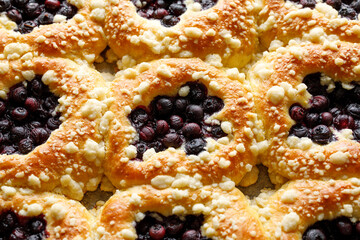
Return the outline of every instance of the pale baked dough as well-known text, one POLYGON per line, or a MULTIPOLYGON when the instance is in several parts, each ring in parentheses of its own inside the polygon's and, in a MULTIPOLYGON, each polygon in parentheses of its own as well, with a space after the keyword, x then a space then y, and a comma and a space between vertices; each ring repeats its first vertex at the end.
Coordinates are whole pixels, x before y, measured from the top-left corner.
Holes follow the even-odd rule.
POLYGON ((230 79, 224 72, 208 65, 197 59, 169 59, 140 64, 137 68, 126 70, 112 82, 111 93, 114 103, 110 108, 110 113, 114 119, 110 124, 108 136, 106 138, 106 146, 107 152, 103 167, 108 178, 116 187, 121 188, 150 183, 159 188, 165 188, 170 186, 195 187, 202 184, 208 184, 220 182, 228 177, 237 184, 256 163, 256 156, 266 147, 266 141, 260 142, 262 134, 261 122, 257 120, 257 115, 253 113, 253 106, 252 95, 249 91, 249 85, 239 83, 236 79, 241 79, 241 74, 235 69, 227 73, 234 79, 230 79), (172 148, 151 155, 144 161, 132 161, 129 146, 138 138, 138 134, 128 119, 130 112, 138 106, 148 106, 155 97, 161 95, 175 96, 182 85, 192 81, 198 81, 204 84, 208 89, 208 94, 222 98, 225 104, 222 110, 210 117, 227 123, 229 135, 216 141, 212 139, 207 141, 206 151, 197 155, 186 155, 184 150, 180 148, 176 149, 172 148), (184 178, 187 174, 185 183, 175 179, 184 178))
POLYGON ((10 210, 21 216, 34 217, 41 215, 43 215, 47 223, 46 230, 49 234, 48 240, 83 239, 94 239, 92 228, 94 221, 94 217, 78 202, 66 199, 62 196, 51 193, 36 193, 32 190, 26 189, 18 189, 10 187, 2 186, 0 193, 0 203, 1 213, 10 210))
POLYGON ((100 74, 87 67, 78 65, 69 60, 61 59, 37 58, 30 58, 14 61, 0 60, 1 72, 0 89, 3 94, 13 85, 26 79, 31 80, 37 74, 42 76, 43 81, 55 95, 60 96, 58 110, 61 114, 62 123, 59 128, 53 131, 46 143, 38 146, 31 152, 25 155, 0 155, 0 185, 28 187, 38 190, 53 190, 64 194, 71 198, 81 200, 85 191, 92 191, 96 189, 102 176, 101 162, 105 154, 103 138, 101 134, 100 124, 102 115, 106 110, 106 90, 100 74))
POLYGON ((137 61, 137 63, 166 57, 198 57, 204 60, 212 61, 213 58, 221 61, 220 65, 235 67, 241 67, 250 61, 257 47, 257 35, 255 29, 254 8, 252 0, 219 0, 215 6, 207 10, 201 11, 198 9, 200 5, 188 0, 187 10, 184 14, 180 16, 180 22, 176 25, 169 28, 162 26, 158 20, 149 20, 141 17, 137 14, 135 5, 129 0, 111 0, 106 9, 105 32, 109 40, 109 45, 114 52, 121 58, 125 56, 129 56, 137 61))
POLYGON ((324 45, 296 45, 285 48, 280 48, 275 52, 265 55, 263 59, 253 66, 249 76, 253 86, 258 114, 264 122, 264 126, 269 144, 269 148, 263 155, 261 160, 269 169, 271 180, 277 184, 282 184, 286 178, 291 179, 313 178, 311 179, 350 177, 359 177, 360 170, 359 155, 360 143, 354 140, 338 131, 336 136, 338 140, 325 145, 314 144, 309 138, 288 137, 290 128, 296 123, 289 117, 289 109, 292 104, 298 103, 307 108, 310 95, 306 90, 306 85, 302 83, 305 76, 311 73, 321 72, 337 81, 347 83, 360 80, 359 62, 360 48, 358 44, 342 43, 336 45, 337 49, 331 50, 324 45))
POLYGON ((265 229, 266 234, 269 239, 294 240, 301 240, 303 234, 308 227, 318 221, 334 219, 341 216, 347 216, 358 220, 360 217, 360 182, 358 178, 354 178, 347 180, 329 180, 325 181, 313 180, 298 180, 289 182, 280 189, 275 194, 267 193, 262 193, 256 200, 261 221, 265 229))
POLYGON ((335 9, 325 3, 317 3, 315 9, 303 8, 300 4, 296 5, 294 2, 283 0, 264 0, 263 3, 264 4, 259 14, 259 35, 261 44, 265 49, 268 48, 273 40, 280 40, 285 46, 291 39, 298 38, 302 38, 316 43, 320 41, 319 37, 327 37, 330 35, 334 35, 328 38, 334 40, 339 39, 343 41, 353 42, 356 43, 360 41, 360 20, 350 20, 339 15, 335 9))
POLYGON ((105 15, 104 6, 105 8, 105 2, 101 0, 97 1, 77 0, 68 0, 79 9, 77 13, 73 18, 61 22, 48 25, 42 25, 31 32, 27 34, 22 34, 13 30, 17 27, 15 22, 13 22, 5 16, 0 16, 0 52, 10 52, 17 47, 26 51, 32 51, 36 55, 56 57, 63 57, 73 59, 79 59, 90 63, 94 62, 96 58, 106 46, 106 39, 102 27, 103 22, 105 15))
POLYGON ((148 211, 152 211, 160 213, 165 216, 176 214, 182 216, 189 214, 204 214, 204 223, 201 230, 204 236, 209 237, 214 240, 226 239, 231 240, 245 239, 250 240, 261 239, 265 239, 264 232, 257 215, 255 211, 249 207, 248 201, 242 193, 236 188, 226 191, 208 186, 197 190, 186 189, 180 190, 170 188, 162 190, 155 189, 150 186, 142 185, 144 186, 131 188, 126 191, 118 191, 114 196, 109 199, 101 210, 97 218, 96 233, 98 239, 136 239, 137 235, 135 229, 136 217, 148 211))

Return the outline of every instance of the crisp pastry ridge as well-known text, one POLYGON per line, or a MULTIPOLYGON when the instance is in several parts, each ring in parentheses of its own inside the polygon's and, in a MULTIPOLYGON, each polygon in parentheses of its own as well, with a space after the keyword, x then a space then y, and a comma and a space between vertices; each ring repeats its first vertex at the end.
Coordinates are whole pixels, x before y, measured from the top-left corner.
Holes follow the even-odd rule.
POLYGON ((359 185, 360 183, 358 178, 351 178, 347 180, 297 180, 288 182, 275 192, 263 192, 255 201, 258 207, 258 211, 266 233, 273 239, 300 240, 307 227, 321 220, 330 220, 342 216, 351 217, 359 220, 359 185))
POLYGON ((316 72, 321 72, 343 83, 350 83, 359 78, 358 63, 352 60, 359 57, 360 50, 357 44, 343 42, 337 45, 337 50, 328 49, 322 45, 307 44, 290 46, 268 54, 254 66, 250 73, 250 77, 254 87, 258 114, 263 121, 269 148, 262 157, 262 162, 269 168, 269 172, 273 182, 280 185, 285 181, 284 177, 290 179, 310 178, 314 179, 327 178, 358 177, 358 154, 359 143, 351 139, 352 134, 346 136, 346 130, 337 135, 338 140, 324 145, 315 144, 308 138, 288 137, 290 128, 296 122, 289 117, 289 110, 292 105, 297 103, 303 106, 309 106, 310 94, 306 91, 307 87, 302 81, 306 75, 316 72))
POLYGON ((131 188, 125 191, 118 191, 108 201, 100 211, 98 215, 96 233, 100 239, 136 239, 136 231, 133 224, 135 221, 140 220, 144 217, 144 213, 148 211, 154 211, 166 216, 174 214, 181 216, 189 214, 203 214, 205 219, 204 223, 201 229, 205 236, 215 239, 238 239, 239 235, 245 239, 265 239, 263 229, 259 222, 256 212, 249 207, 249 203, 245 197, 239 190, 235 188, 225 191, 218 188, 208 186, 197 190, 185 189, 182 190, 170 188, 159 190, 147 185, 131 188))
MULTIPOLYGON (((262 142, 262 130, 256 115, 252 111, 253 103, 246 84, 242 85, 238 81, 229 79, 224 72, 208 65, 197 59, 170 59, 141 64, 136 68, 125 70, 123 74, 111 83, 111 96, 114 100, 114 104, 110 108, 110 112, 115 116, 110 125, 106 142, 107 154, 104 161, 105 174, 116 187, 122 188, 136 185, 149 184, 162 188, 170 186, 176 182, 176 178, 185 175, 193 176, 198 181, 205 184, 209 184, 222 181, 226 177, 238 184, 246 173, 251 171, 256 162, 256 155, 264 149, 264 142, 262 142), (155 153, 149 150, 145 153, 146 161, 134 161, 130 160, 137 155, 137 150, 131 144, 138 135, 130 123, 128 116, 137 106, 147 106, 158 95, 164 95, 175 96, 184 83, 198 81, 208 88, 209 94, 222 98, 224 102, 224 108, 209 118, 221 120, 221 129, 229 135, 218 139, 218 141, 208 140, 206 150, 196 155, 186 155, 184 150, 170 147, 163 151, 155 153)), ((238 73, 237 69, 232 69, 227 73, 234 78, 241 78, 242 75, 238 73)))
POLYGON ((0 28, 0 37, 1 35, 0 48, 1 52, 5 53, 12 53, 21 50, 21 51, 32 52, 37 55, 51 57, 60 57, 69 58, 75 60, 80 60, 91 63, 94 62, 106 46, 106 39, 102 27, 103 22, 105 15, 104 7, 106 2, 100 1, 70 0, 68 1, 79 9, 77 14, 69 20, 65 20, 60 18, 59 22, 48 25, 41 25, 28 34, 21 34, 13 30, 16 28, 16 23, 12 21, 2 14, 0 28))
POLYGON ((312 9, 305 7, 296 6, 296 3, 285 0, 264 0, 264 6, 259 15, 259 35, 260 41, 264 48, 268 48, 273 40, 279 40, 286 45, 291 40, 297 38, 303 38, 316 43, 318 41, 319 37, 325 34, 332 35, 333 40, 339 39, 343 41, 358 43, 360 35, 360 24, 359 20, 350 20, 340 16, 334 8, 324 2, 317 2, 316 7, 312 9))
POLYGON ((45 192, 41 193, 37 193, 29 189, 15 188, 3 186, 2 185, 1 190, 0 202, 1 212, 8 211, 12 211, 16 214, 23 217, 36 217, 40 215, 43 215, 46 222, 46 230, 49 236, 46 239, 56 240, 57 239, 94 239, 92 230, 92 226, 94 222, 94 217, 78 202, 53 193, 45 192))
POLYGON ((170 28, 162 27, 159 21, 148 20, 137 14, 135 5, 129 0, 112 0, 106 9, 105 32, 108 37, 110 48, 120 57, 129 56, 139 63, 143 61, 148 61, 162 58, 166 56, 187 58, 192 57, 197 57, 212 62, 216 61, 218 65, 222 65, 230 67, 241 67, 250 61, 257 48, 257 38, 255 30, 254 10, 253 1, 227 0, 219 0, 216 5, 209 9, 202 11, 199 10, 200 5, 192 3, 187 4, 188 9, 180 18, 180 22, 176 25, 170 28))
POLYGON ((104 144, 100 128, 101 115, 106 110, 107 106, 104 100, 106 92, 103 81, 99 73, 85 66, 80 66, 69 60, 64 59, 30 58, 26 60, 20 60, 14 61, 2 60, 0 65, 2 74, 0 84, 3 98, 11 86, 26 79, 30 80, 37 74, 42 75, 42 81, 49 86, 50 90, 60 97, 58 109, 61 113, 62 123, 58 129, 52 132, 49 139, 29 153, 24 155, 0 155, 1 185, 28 187, 39 190, 55 190, 64 194, 71 198, 80 200, 83 196, 84 192, 88 190, 95 190, 102 177, 101 161, 104 156, 104 144))

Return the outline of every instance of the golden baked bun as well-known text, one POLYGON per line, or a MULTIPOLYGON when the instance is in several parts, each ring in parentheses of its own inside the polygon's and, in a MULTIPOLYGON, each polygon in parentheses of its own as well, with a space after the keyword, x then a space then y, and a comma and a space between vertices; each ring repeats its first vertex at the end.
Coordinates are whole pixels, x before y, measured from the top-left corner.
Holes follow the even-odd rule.
POLYGON ((106 46, 106 39, 101 25, 105 16, 104 10, 105 2, 99 1, 69 0, 63 0, 61 1, 50 1, 44 3, 21 1, 20 2, 12 1, 4 2, 0 10, 2 14, 0 18, 0 34, 1 38, 0 45, 0 50, 5 54, 11 54, 15 51, 31 51, 38 55, 70 58, 71 59, 80 59, 92 63, 106 46))
POLYGON ((251 171, 256 162, 256 156, 263 148, 263 144, 257 142, 262 133, 261 126, 253 109, 252 95, 249 91, 249 86, 241 83, 236 80, 245 77, 235 69, 230 69, 226 73, 208 65, 197 59, 169 59, 140 64, 135 68, 126 70, 111 83, 111 96, 114 100, 109 110, 114 119, 111 123, 106 141, 107 154, 103 166, 107 177, 118 189, 136 185, 149 184, 161 188, 182 184, 176 180, 184 175, 188 175, 205 184, 220 182, 228 178, 238 184, 246 173, 251 171))
POLYGON ((252 82, 259 116, 263 120, 269 147, 262 157, 262 161, 269 169, 270 176, 275 184, 283 183, 285 179, 302 179, 310 178, 315 179, 326 178, 359 177, 360 166, 359 161, 359 120, 357 114, 359 84, 360 74, 358 62, 353 60, 360 58, 360 49, 357 44, 339 43, 334 50, 329 49, 322 45, 296 45, 285 48, 279 48, 276 52, 265 54, 264 58, 254 65, 249 75, 252 82))
POLYGON ((2 225, 1 232, 1 236, 7 239, 49 239, 53 240, 58 239, 94 239, 93 235, 92 226, 95 218, 79 203, 75 201, 66 199, 62 196, 51 193, 36 193, 32 190, 26 189, 19 189, 3 186, 1 187, 0 204, 1 209, 0 216, 0 221, 2 225))
MULTIPOLYGON (((262 193, 256 200, 259 207, 259 215, 265 229, 266 234, 269 239, 297 240, 306 239, 317 239, 315 238, 303 238, 307 229, 320 229, 325 235, 332 231, 336 232, 342 223, 338 224, 328 221, 341 221, 347 223, 352 223, 348 218, 353 218, 354 222, 359 219, 359 215, 360 209, 358 203, 360 199, 359 191, 360 181, 356 178, 346 180, 330 180, 326 181, 314 180, 301 180, 291 181, 277 191, 272 195, 262 193), (327 226, 332 229, 322 229, 327 226)), ((351 239, 350 236, 342 236, 334 239, 351 239)))
POLYGON ((248 201, 242 193, 236 188, 226 191, 219 188, 207 187, 195 190, 188 189, 180 190, 170 188, 162 190, 156 190, 150 186, 142 185, 144 186, 131 188, 126 191, 119 191, 107 201, 101 210, 97 218, 96 232, 98 239, 140 239, 141 235, 146 235, 149 231, 151 236, 154 238, 159 235, 164 236, 166 227, 166 236, 174 235, 178 237, 191 234, 199 237, 200 233, 206 239, 265 239, 263 229, 255 211, 249 207, 248 201), (161 225, 156 232, 152 229, 156 223, 161 225))
POLYGON ((335 40, 338 39, 350 42, 358 43, 360 39, 360 23, 358 17, 358 9, 356 1, 319 1, 317 4, 315 0, 301 1, 312 7, 303 7, 300 2, 285 0, 264 0, 264 5, 259 14, 259 34, 261 45, 267 49, 273 40, 279 40, 286 45, 291 39, 298 38, 303 38, 315 42, 319 42, 321 37, 326 37, 332 35, 329 39, 335 40), (330 2, 333 6, 324 2, 330 2))
POLYGON ((28 187, 38 190, 55 190, 75 199, 82 199, 84 191, 92 191, 96 189, 102 175, 101 162, 105 154, 103 138, 100 127, 101 116, 106 110, 104 82, 100 74, 90 68, 78 65, 69 60, 61 59, 37 58, 31 58, 31 53, 19 60, 10 61, 6 60, 0 60, 1 78, 0 82, 1 104, 0 124, 1 128, 0 181, 1 185, 28 187))
POLYGON ((185 58, 198 57, 204 60, 220 62, 216 64, 231 67, 241 67, 250 61, 257 47, 257 35, 255 31, 255 25, 253 1, 229 0, 205 1, 208 5, 201 5, 199 1, 185 1, 175 9, 165 1, 166 7, 160 8, 162 13, 154 9, 157 18, 162 20, 154 20, 152 16, 145 12, 152 3, 145 6, 140 6, 146 2, 126 0, 112 0, 106 9, 105 32, 109 40, 109 47, 120 57, 131 57, 138 63, 168 57, 178 57, 185 58), (163 20, 170 16, 174 17, 167 21, 163 20), (178 16, 179 12, 185 12, 178 16), (163 18, 163 14, 169 14, 163 18), (137 3, 138 9, 133 2, 137 3))

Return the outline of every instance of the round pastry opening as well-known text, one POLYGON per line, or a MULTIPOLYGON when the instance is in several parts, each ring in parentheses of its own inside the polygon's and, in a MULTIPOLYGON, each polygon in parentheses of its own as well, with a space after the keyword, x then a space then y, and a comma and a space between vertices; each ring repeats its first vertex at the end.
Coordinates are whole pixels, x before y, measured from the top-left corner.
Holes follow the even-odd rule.
POLYGON ((9 210, 4 212, 0 216, 0 239, 9 240, 40 240, 49 237, 49 233, 46 231, 46 227, 47 223, 45 219, 43 214, 33 217, 20 216, 13 211, 9 210))
POLYGON ((35 147, 44 143, 49 137, 52 131, 58 129, 61 123, 60 117, 61 113, 56 110, 59 103, 57 96, 50 92, 49 87, 42 82, 40 74, 30 81, 24 81, 11 87, 7 95, 7 99, 0 99, 0 153, 9 155, 14 154, 26 154, 32 151, 35 147))
MULTIPOLYGON (((131 0, 137 9, 137 12, 141 17, 149 19, 155 19, 160 20, 161 24, 166 27, 171 27, 176 25, 180 20, 180 16, 187 10, 184 0, 131 0)), ((217 0, 193 0, 202 6, 202 10, 206 10, 214 6, 217 2, 217 0)))
POLYGON ((70 19, 76 14, 78 9, 74 6, 69 3, 65 0, 0 0, 0 11, 17 24, 17 28, 16 30, 23 34, 29 33, 36 27, 42 25, 46 25, 54 23, 54 18, 61 20, 66 19, 70 19))
POLYGON ((166 217, 158 213, 154 212, 146 212, 144 218, 140 221, 136 223, 137 240, 146 240, 150 239, 159 240, 165 239, 178 240, 212 240, 202 235, 200 229, 203 224, 204 220, 204 215, 191 215, 181 216, 173 215, 166 217))
POLYGON ((206 86, 199 82, 189 82, 181 86, 176 96, 159 96, 155 97, 148 107, 144 106, 139 106, 132 110, 128 117, 132 125, 139 134, 139 139, 133 143, 137 150, 137 157, 131 160, 142 161, 144 153, 152 148, 157 152, 163 151, 170 147, 177 148, 183 147, 187 155, 197 154, 205 150, 206 142, 205 138, 210 137, 216 139, 227 136, 222 129, 219 121, 208 117, 219 111, 225 106, 223 100, 215 96, 209 96, 206 86))
POLYGON ((299 104, 294 104, 290 107, 289 112, 290 117, 297 122, 291 127, 289 136, 304 137, 309 137, 314 142, 321 145, 324 145, 337 139, 334 133, 339 132, 344 129, 352 129, 353 140, 360 141, 360 86, 357 82, 345 83, 337 82, 324 74, 320 73, 308 74, 302 82, 307 85, 307 90, 312 96, 309 102, 310 107, 306 109, 299 104))
POLYGON ((317 2, 323 2, 331 6, 338 11, 339 15, 346 18, 351 20, 355 20, 358 19, 358 15, 360 12, 360 1, 358 0, 323 0, 319 1, 315 0, 288 0, 301 5, 304 7, 307 7, 312 9, 315 8, 317 2))
POLYGON ((360 221, 353 222, 347 217, 342 216, 332 220, 325 220, 319 221, 312 225, 307 228, 302 237, 303 240, 343 240, 347 239, 350 240, 355 239, 353 240, 359 239, 360 235, 360 221))

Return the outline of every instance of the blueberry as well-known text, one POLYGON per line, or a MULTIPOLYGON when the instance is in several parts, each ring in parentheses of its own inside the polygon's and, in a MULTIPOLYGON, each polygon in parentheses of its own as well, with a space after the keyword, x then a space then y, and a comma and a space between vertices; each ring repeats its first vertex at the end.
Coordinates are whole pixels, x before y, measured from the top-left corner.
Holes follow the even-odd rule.
POLYGON ((200 235, 201 235, 198 231, 194 230, 189 230, 185 232, 182 236, 181 240, 198 240, 200 239, 200 235))
POLYGON ((160 9, 156 9, 153 15, 154 18, 157 19, 161 19, 165 16, 169 14, 168 11, 162 8, 158 8, 160 9))
POLYGON ((297 124, 293 126, 292 126, 290 130, 289 135, 293 135, 300 138, 303 137, 308 137, 309 133, 309 131, 307 127, 301 124, 297 124))
POLYGON ((196 103, 200 101, 204 100, 207 94, 207 90, 205 86, 206 85, 200 84, 202 83, 198 83, 194 82, 196 83, 191 83, 189 84, 190 90, 188 95, 188 99, 193 102, 196 103))
POLYGON ((156 134, 160 136, 164 135, 168 132, 170 128, 168 124, 165 120, 158 120, 156 123, 156 134))
POLYGON ((357 18, 357 14, 355 10, 349 6, 343 4, 340 9, 339 12, 339 14, 343 17, 347 18, 351 20, 355 20, 357 18))
POLYGON ((26 21, 21 24, 20 23, 19 29, 22 34, 30 33, 34 28, 38 26, 38 25, 35 21, 29 20, 27 21, 26 21))
POLYGON ((155 136, 155 132, 153 128, 149 126, 146 126, 141 129, 139 135, 141 140, 142 139, 144 141, 149 142, 153 140, 155 136))
POLYGON ((178 134, 174 133, 168 133, 170 134, 166 134, 163 139, 163 143, 165 147, 172 147, 177 148, 181 146, 183 141, 182 140, 178 134))
POLYGON ((0 10, 1 12, 5 11, 9 8, 11 7, 11 3, 10 0, 0 0, 0 10))
POLYGON ((1 154, 4 154, 9 155, 14 154, 16 153, 16 149, 12 146, 5 146, 2 151, 1 154))
POLYGON ((306 112, 306 110, 302 107, 298 105, 295 105, 291 106, 289 111, 290 115, 291 118, 296 121, 302 121, 304 119, 306 112))
POLYGON ((39 17, 37 18, 38 22, 42 25, 46 25, 54 23, 53 22, 54 15, 50 13, 46 12, 42 12, 44 13, 41 13, 39 17))
POLYGON ((226 135, 225 131, 224 133, 220 126, 212 126, 211 131, 212 136, 216 138, 220 138, 226 136, 226 135))
POLYGON ((184 225, 180 219, 176 216, 170 216, 166 222, 166 233, 170 235, 176 235, 181 232, 184 226, 184 225))
POLYGON ((50 134, 43 128, 35 128, 33 129, 32 129, 30 134, 31 138, 35 143, 35 144, 39 145, 43 143, 48 139, 50 134))
POLYGON ((323 111, 327 109, 329 105, 329 102, 328 98, 322 95, 317 95, 312 97, 309 102, 310 106, 310 110, 312 111, 319 112, 323 111))
POLYGON ((316 143, 323 145, 329 143, 330 139, 332 135, 331 131, 330 130, 327 126, 323 125, 318 125, 312 129, 311 135, 311 139, 316 143))
POLYGON ((341 0, 326 0, 326 3, 334 8, 338 10, 340 9, 342 3, 341 0))
POLYGON ((204 114, 203 109, 198 105, 189 105, 186 109, 186 115, 189 120, 193 121, 198 122, 202 120, 203 120, 204 114))
POLYGON ((130 114, 130 120, 135 127, 140 127, 144 125, 149 120, 149 116, 145 110, 141 108, 137 107, 139 108, 134 109, 130 114))
POLYGON ((203 139, 199 138, 195 138, 197 139, 193 139, 185 143, 185 150, 187 154, 197 154, 204 150, 206 143, 203 139))
POLYGON ((330 126, 332 124, 333 120, 333 115, 329 112, 324 112, 320 114, 321 123, 327 126, 330 126))
POLYGON ((197 138, 201 137, 201 128, 198 124, 194 123, 187 123, 182 129, 183 134, 186 138, 190 139, 197 138))
POLYGON ((148 147, 145 143, 139 142, 141 143, 138 143, 135 145, 137 149, 137 158, 142 159, 143 155, 146 151, 147 149, 148 151, 148 147))
POLYGON ((169 15, 165 16, 161 21, 161 24, 166 27, 171 27, 176 25, 180 20, 180 18, 175 16, 169 15))
POLYGON ((20 153, 25 154, 26 154, 32 151, 34 147, 34 144, 32 140, 27 138, 25 139, 23 139, 20 141, 18 146, 20 153))
POLYGON ((173 105, 172 101, 168 98, 162 97, 156 101, 156 109, 159 115, 163 116, 166 115, 170 115, 172 111, 173 105))
POLYGON ((10 134, 12 141, 17 142, 21 140, 22 139, 26 138, 28 134, 28 130, 27 132, 26 128, 20 126, 16 126, 11 129, 10 134))
POLYGON ((162 225, 158 224, 151 226, 149 230, 150 237, 155 240, 160 240, 164 238, 165 234, 165 229, 162 225))
POLYGON ((4 120, 0 120, 0 131, 4 132, 9 131, 12 125, 12 121, 11 123, 8 119, 2 119, 4 120))
POLYGON ((41 232, 45 230, 46 224, 43 220, 34 218, 31 222, 30 220, 29 227, 29 229, 32 234, 40 233, 41 232))
POLYGON ((224 105, 223 101, 219 98, 218 97, 210 96, 211 97, 207 97, 202 104, 205 113, 211 113, 209 114, 220 111, 223 107, 224 105))
POLYGON ((311 229, 307 231, 306 231, 303 237, 303 240, 327 240, 325 233, 322 230, 318 229, 311 229))
POLYGON ((316 4, 316 1, 314 0, 300 0, 300 3, 303 7, 314 8, 316 4))
POLYGON ((56 96, 52 95, 52 96, 47 97, 44 102, 44 104, 45 108, 51 111, 55 109, 55 108, 58 104, 58 98, 56 96))
POLYGON ((74 6, 67 4, 63 4, 60 8, 58 12, 57 13, 57 14, 62 15, 67 17, 67 19, 69 19, 73 17, 76 13, 77 12, 77 8, 74 6))
POLYGON ((342 114, 337 116, 334 119, 334 125, 337 129, 341 130, 342 129, 347 129, 345 128, 353 129, 355 125, 354 118, 348 115, 342 114))
POLYGON ((0 219, 0 233, 2 234, 6 234, 6 235, 10 234, 17 223, 17 219, 16 215, 12 212, 10 211, 4 212, 6 213, 1 214, 0 219))
POLYGON ((27 96, 27 91, 25 87, 23 86, 19 86, 15 88, 10 90, 10 99, 16 102, 17 103, 22 103, 26 100, 27 96))
POLYGON ((335 225, 339 233, 341 234, 342 238, 350 237, 352 234, 352 223, 349 218, 343 217, 334 219, 335 225))
POLYGON ((186 7, 183 4, 173 3, 171 5, 170 3, 169 9, 172 14, 176 16, 180 16, 182 14, 186 11, 186 7))
POLYGON ((16 7, 21 8, 25 7, 25 6, 28 2, 30 0, 11 0, 12 5, 14 5, 16 7))
POLYGON ((25 101, 25 105, 26 109, 27 109, 32 112, 37 111, 40 106, 40 104, 38 100, 37 99, 32 97, 28 97, 25 101))
POLYGON ((45 8, 50 11, 57 11, 55 10, 59 9, 60 5, 60 1, 56 0, 45 0, 45 8))
POLYGON ((61 126, 61 122, 58 118, 54 117, 53 118, 49 118, 46 124, 46 125, 50 130, 54 130, 58 128, 59 128, 60 124, 61 126))
POLYGON ((28 88, 30 93, 35 96, 41 96, 44 91, 45 87, 45 86, 42 82, 41 80, 35 79, 30 82, 29 81, 28 88))
POLYGON ((320 115, 317 113, 308 113, 308 115, 307 113, 305 117, 305 121, 307 125, 307 126, 312 127, 310 128, 314 127, 319 124, 320 120, 320 115))
POLYGON ((169 120, 170 124, 170 126, 176 130, 177 130, 181 128, 182 128, 182 127, 184 123, 183 124, 183 120, 180 116, 176 115, 172 115, 169 120))
POLYGON ((21 121, 25 119, 28 115, 28 111, 24 108, 22 107, 18 107, 14 109, 11 113, 12 118, 17 121, 21 121))
POLYGON ((360 104, 358 103, 353 103, 349 104, 346 108, 347 113, 349 113, 352 117, 356 118, 360 118, 360 104))
POLYGON ((31 2, 27 4, 25 8, 25 14, 28 16, 26 17, 35 18, 41 14, 41 9, 39 4, 34 2, 31 2))

